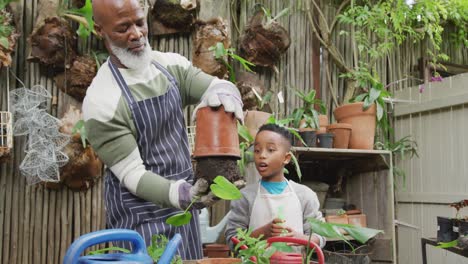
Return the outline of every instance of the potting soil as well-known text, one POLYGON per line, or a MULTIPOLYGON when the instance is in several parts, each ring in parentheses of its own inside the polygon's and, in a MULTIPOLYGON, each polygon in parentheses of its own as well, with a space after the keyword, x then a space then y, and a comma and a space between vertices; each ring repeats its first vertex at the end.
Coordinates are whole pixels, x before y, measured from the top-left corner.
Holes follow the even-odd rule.
POLYGON ((196 162, 195 176, 197 179, 202 178, 206 180, 211 183, 215 177, 219 175, 223 176, 231 182, 235 182, 236 181, 242 179, 237 163, 238 158, 234 157, 205 157, 196 159, 197 163, 196 162))

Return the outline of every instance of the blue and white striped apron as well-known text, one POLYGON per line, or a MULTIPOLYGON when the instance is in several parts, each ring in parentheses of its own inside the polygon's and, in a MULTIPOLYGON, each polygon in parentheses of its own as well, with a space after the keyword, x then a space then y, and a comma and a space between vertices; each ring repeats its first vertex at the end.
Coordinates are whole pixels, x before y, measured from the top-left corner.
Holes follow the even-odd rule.
MULTIPOLYGON (((189 182, 193 182, 193 172, 191 162, 187 135, 185 128, 180 94, 176 80, 164 67, 155 61, 151 63, 170 80, 170 86, 165 94, 141 101, 135 100, 120 72, 109 59, 108 63, 112 73, 119 85, 132 113, 137 131, 137 143, 146 169, 174 181, 183 179, 189 182)), ((183 241, 177 252, 183 259, 199 259, 203 258, 197 209, 192 211, 193 218, 190 223, 181 227, 175 227, 164 223, 167 218, 182 211, 174 208, 163 208, 140 198, 132 194, 125 188, 111 171, 107 169, 105 179, 105 201, 107 213, 107 225, 111 228, 123 228, 135 230, 143 236, 147 245, 150 245, 152 234, 163 234, 170 239, 177 233, 181 234, 183 241)), ((128 244, 120 245, 129 248, 128 244)))

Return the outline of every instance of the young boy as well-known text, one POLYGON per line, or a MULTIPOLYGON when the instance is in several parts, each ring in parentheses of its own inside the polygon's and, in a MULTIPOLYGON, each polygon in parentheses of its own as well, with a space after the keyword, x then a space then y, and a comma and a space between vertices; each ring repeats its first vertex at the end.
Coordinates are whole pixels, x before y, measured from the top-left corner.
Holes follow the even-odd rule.
MULTIPOLYGON (((257 237, 262 234, 264 239, 276 236, 287 236, 308 239, 310 232, 310 226, 307 221, 308 218, 314 218, 324 221, 319 208, 319 203, 316 193, 309 188, 305 186, 286 179, 283 172, 284 166, 291 161, 291 134, 284 128, 274 124, 267 124, 260 127, 254 142, 254 160, 257 169, 262 178, 259 183, 250 185, 241 190, 243 195, 242 199, 231 202, 231 211, 225 233, 228 244, 232 246, 231 237, 236 236, 236 228, 253 230, 251 237, 257 237)), ((314 233, 310 239, 321 247, 325 246, 325 239, 314 233)))

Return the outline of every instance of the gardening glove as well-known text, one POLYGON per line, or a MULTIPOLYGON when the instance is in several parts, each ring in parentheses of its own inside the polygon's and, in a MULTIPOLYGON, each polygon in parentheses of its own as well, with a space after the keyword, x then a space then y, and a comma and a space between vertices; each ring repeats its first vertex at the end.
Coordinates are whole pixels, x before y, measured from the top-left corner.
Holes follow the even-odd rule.
POLYGON ((239 90, 231 83, 227 81, 222 80, 217 83, 206 90, 201 99, 201 103, 196 106, 192 116, 192 120, 195 121, 196 119, 196 114, 199 109, 207 106, 211 107, 215 107, 224 106, 225 113, 226 112, 234 113, 235 117, 242 123, 244 118, 243 111, 243 104, 239 90))
POLYGON ((169 197, 172 205, 177 208, 184 210, 190 205, 192 201, 199 197, 197 201, 193 203, 192 207, 196 209, 200 209, 211 206, 220 199, 211 192, 209 192, 209 183, 204 179, 199 179, 193 186, 184 180, 180 180, 175 182, 171 184, 169 192, 169 197))

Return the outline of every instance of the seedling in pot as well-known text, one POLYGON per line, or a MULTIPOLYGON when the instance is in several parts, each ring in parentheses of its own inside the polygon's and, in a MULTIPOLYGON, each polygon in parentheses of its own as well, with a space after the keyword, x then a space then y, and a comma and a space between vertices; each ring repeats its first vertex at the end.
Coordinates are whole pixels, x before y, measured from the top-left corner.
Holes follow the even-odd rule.
MULTIPOLYGON (((214 179, 214 183, 210 185, 210 189, 213 194, 219 198, 225 200, 237 200, 242 198, 242 195, 238 188, 232 183, 222 176, 218 176, 214 179)), ((194 203, 198 201, 201 197, 196 197, 187 208, 184 212, 174 215, 166 219, 166 223, 175 226, 181 226, 189 223, 192 218, 192 214, 189 211, 194 203)))

